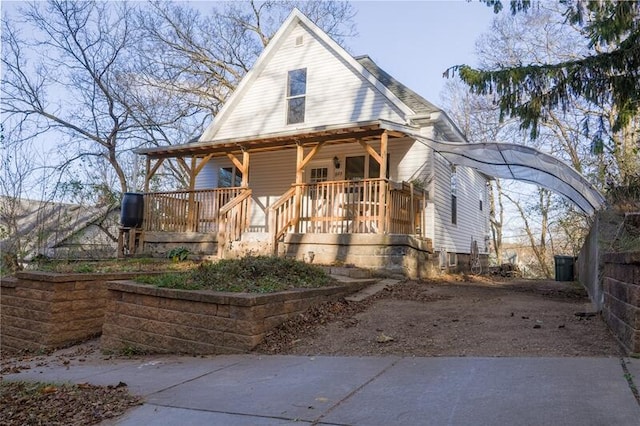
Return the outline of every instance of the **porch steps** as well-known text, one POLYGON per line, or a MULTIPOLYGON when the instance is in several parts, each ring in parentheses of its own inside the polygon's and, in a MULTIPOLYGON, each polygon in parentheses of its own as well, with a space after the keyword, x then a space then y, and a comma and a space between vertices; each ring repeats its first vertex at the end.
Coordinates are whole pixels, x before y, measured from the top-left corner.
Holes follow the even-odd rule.
POLYGON ((366 287, 358 292, 344 298, 349 302, 360 302, 382 291, 386 288, 390 287, 401 281, 397 279, 391 279, 383 279, 370 286, 366 287))

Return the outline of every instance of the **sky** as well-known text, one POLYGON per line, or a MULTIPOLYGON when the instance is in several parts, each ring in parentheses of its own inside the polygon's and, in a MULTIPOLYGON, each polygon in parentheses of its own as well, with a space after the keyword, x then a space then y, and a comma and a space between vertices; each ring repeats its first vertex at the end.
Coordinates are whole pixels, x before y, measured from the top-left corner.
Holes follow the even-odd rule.
POLYGON ((439 104, 440 93, 446 81, 442 74, 448 68, 454 65, 467 64, 472 65, 476 64, 474 50, 476 40, 488 30, 494 16, 493 9, 478 1, 442 0, 438 1, 358 1, 352 3, 357 12, 355 20, 359 36, 347 40, 348 51, 356 56, 367 54, 382 68, 398 80, 433 103, 439 104))

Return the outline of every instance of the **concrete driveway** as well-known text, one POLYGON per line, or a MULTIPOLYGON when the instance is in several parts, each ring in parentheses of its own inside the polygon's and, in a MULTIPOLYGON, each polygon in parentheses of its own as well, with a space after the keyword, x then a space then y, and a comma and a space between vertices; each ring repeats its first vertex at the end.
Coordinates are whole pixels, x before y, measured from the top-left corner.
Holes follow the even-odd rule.
POLYGON ((145 404, 135 408, 119 419, 105 423, 111 425, 287 425, 291 424, 362 425, 640 425, 640 406, 631 389, 628 379, 640 384, 640 360, 614 358, 556 358, 386 357, 326 357, 233 355, 212 357, 146 357, 134 360, 106 360, 69 365, 48 365, 5 376, 5 380, 63 381, 109 385, 125 382, 133 394, 144 395, 145 404))

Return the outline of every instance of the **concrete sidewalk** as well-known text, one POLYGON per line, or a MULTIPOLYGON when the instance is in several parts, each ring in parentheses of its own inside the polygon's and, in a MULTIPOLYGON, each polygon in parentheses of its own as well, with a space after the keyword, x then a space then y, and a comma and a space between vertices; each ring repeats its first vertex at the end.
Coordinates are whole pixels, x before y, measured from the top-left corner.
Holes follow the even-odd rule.
POLYGON ((202 358, 188 357, 147 357, 137 360, 90 361, 69 366, 52 364, 5 376, 5 380, 64 381, 109 385, 127 382, 131 393, 144 396, 145 403, 109 425, 286 425, 292 424, 366 425, 640 425, 640 406, 634 397, 624 372, 630 372, 637 387, 640 383, 640 359, 624 359, 625 369, 619 358, 475 358, 319 357, 235 355, 202 358))

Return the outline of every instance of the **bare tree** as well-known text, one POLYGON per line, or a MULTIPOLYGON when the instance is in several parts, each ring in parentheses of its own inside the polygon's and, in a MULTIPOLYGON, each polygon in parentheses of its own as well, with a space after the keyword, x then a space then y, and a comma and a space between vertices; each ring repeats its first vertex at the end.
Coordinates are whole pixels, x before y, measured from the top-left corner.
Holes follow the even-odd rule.
POLYGON ((495 179, 495 190, 493 184, 490 185, 489 192, 489 210, 492 239, 494 253, 496 257, 496 264, 500 266, 503 262, 502 249, 503 241, 504 215, 505 211, 502 199, 503 199, 502 189, 500 179, 495 179))
POLYGON ((2 88, 3 99, 2 112, 9 119, 32 118, 52 134, 64 135, 67 139, 62 151, 66 154, 64 160, 67 164, 84 157, 100 157, 108 161, 116 175, 122 192, 128 189, 126 174, 118 159, 138 125, 131 117, 131 108, 122 91, 121 76, 134 56, 132 48, 136 33, 128 22, 129 6, 126 2, 113 5, 97 2, 67 2, 52 0, 44 4, 31 3, 22 11, 23 31, 28 28, 30 38, 24 39, 19 29, 4 19, 2 36, 4 48, 2 61, 5 71, 2 88))
MULTIPOLYGON (((535 140, 512 118, 507 120, 501 114, 495 95, 458 95, 457 98, 466 99, 465 116, 457 122, 470 122, 462 126, 469 129, 468 138, 473 142, 482 142, 485 135, 494 141, 526 144, 547 152, 563 160, 592 181, 598 188, 605 188, 607 182, 618 182, 633 174, 639 160, 637 133, 634 140, 632 135, 637 129, 637 121, 631 121, 624 132, 612 132, 616 114, 612 114, 609 121, 601 119, 611 105, 595 105, 575 96, 566 98, 561 107, 545 110, 545 118, 540 120, 535 140), (603 132, 600 145, 593 143, 596 132, 603 132), (635 141, 636 151, 631 148, 635 145, 628 141, 635 141), (484 127, 495 132, 485 132, 484 127)), ((588 43, 578 29, 567 25, 563 16, 554 4, 541 4, 539 8, 533 9, 526 14, 497 16, 494 20, 490 31, 483 35, 476 44, 479 66, 483 68, 499 68, 527 64, 548 63, 573 60, 584 56, 589 50, 588 43)), ((498 194, 510 202, 504 207, 518 215, 528 243, 538 263, 538 268, 543 276, 550 276, 552 256, 556 252, 573 253, 589 228, 588 219, 561 199, 545 191, 539 191, 527 197, 502 186, 498 194)), ((497 213, 492 215, 492 236, 499 237, 503 222, 497 213)), ((464 91, 456 81, 455 89, 464 91)), ((494 241, 494 247, 498 248, 500 242, 494 241)))
POLYGON ((12 129, 0 124, 0 266, 1 274, 10 273, 20 268, 21 263, 28 254, 31 247, 38 246, 41 242, 42 221, 38 221, 25 228, 24 217, 33 212, 43 212, 51 198, 48 184, 54 181, 58 175, 55 170, 46 166, 37 148, 30 142, 21 140, 19 129, 12 129), (28 200, 29 195, 39 201, 28 200))
MULTIPOLYGON (((321 1, 299 2, 238 2, 213 4, 210 13, 204 14, 186 4, 155 1, 145 3, 49 0, 45 3, 29 3, 10 19, 4 17, 2 23, 3 54, 2 106, 3 122, 18 122, 31 137, 57 139, 61 156, 59 167, 73 176, 67 182, 76 182, 78 171, 93 171, 109 165, 109 173, 97 176, 101 181, 89 183, 101 191, 112 189, 111 180, 116 179, 118 192, 134 189, 139 185, 141 168, 132 152, 136 147, 183 143, 197 137, 250 68, 291 8, 298 5, 313 20, 339 40, 353 34, 353 9, 347 2, 321 1)), ((184 172, 179 165, 167 161, 160 172, 172 175, 184 181, 184 172)), ((80 180, 91 181, 96 173, 89 173, 80 180)))

